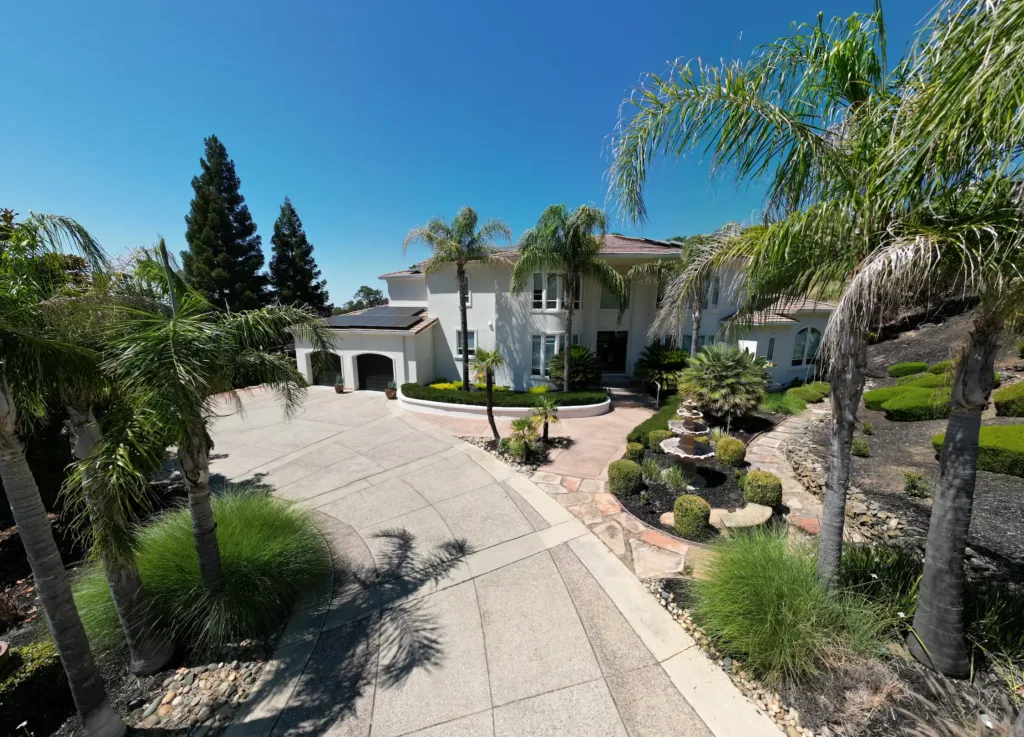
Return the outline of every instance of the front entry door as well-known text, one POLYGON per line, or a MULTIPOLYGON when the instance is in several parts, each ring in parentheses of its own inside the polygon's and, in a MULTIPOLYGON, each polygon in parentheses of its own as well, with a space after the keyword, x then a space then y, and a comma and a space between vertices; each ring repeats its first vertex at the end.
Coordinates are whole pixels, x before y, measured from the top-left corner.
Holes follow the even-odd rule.
POLYGON ((603 372, 624 372, 626 367, 626 358, 628 338, 628 331, 597 331, 597 353, 601 363, 603 372))

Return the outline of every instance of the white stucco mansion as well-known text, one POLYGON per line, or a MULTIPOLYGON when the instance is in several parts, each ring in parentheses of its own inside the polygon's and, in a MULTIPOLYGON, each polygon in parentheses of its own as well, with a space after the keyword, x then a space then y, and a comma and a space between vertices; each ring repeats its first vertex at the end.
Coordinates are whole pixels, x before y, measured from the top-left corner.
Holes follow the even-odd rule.
MULTIPOLYGON (((462 363, 458 293, 455 268, 427 275, 417 266, 381 275, 388 288, 389 306, 327 318, 335 333, 339 367, 348 388, 381 390, 389 380, 425 384, 440 379, 459 380, 462 363)), ((521 293, 509 290, 511 268, 502 264, 482 263, 468 265, 469 294, 467 308, 471 355, 476 347, 499 349, 507 365, 495 382, 520 390, 548 381, 547 362, 562 346, 564 323, 561 274, 535 272, 531 287, 521 293)), ((731 331, 728 319, 735 313, 738 300, 734 280, 713 278, 704 302, 699 342, 705 344, 726 339, 770 360, 774 381, 782 383, 807 376, 833 305, 806 300, 773 307, 758 316, 755 326, 731 331)), ((573 340, 596 351, 607 374, 628 376, 648 341, 647 332, 656 314, 659 290, 650 284, 631 284, 628 307, 620 318, 617 302, 594 282, 585 282, 575 300, 573 340)), ((624 275, 634 264, 678 257, 678 243, 607 234, 602 252, 610 264, 624 275)), ((296 346, 297 365, 311 383, 333 384, 335 375, 313 376, 309 345, 299 341, 296 346)), ((661 337, 689 350, 693 323, 688 317, 679 335, 661 337)))

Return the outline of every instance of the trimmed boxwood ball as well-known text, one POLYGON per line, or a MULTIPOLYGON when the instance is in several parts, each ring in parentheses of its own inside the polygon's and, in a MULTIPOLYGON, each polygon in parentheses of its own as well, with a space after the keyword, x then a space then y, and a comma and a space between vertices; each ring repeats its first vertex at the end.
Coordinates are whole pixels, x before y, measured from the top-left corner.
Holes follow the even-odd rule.
POLYGON ((888 376, 895 378, 912 374, 925 372, 928 368, 928 364, 924 362, 904 362, 891 365, 888 368, 888 376))
POLYGON ((664 452, 661 447, 661 443, 665 440, 675 437, 674 433, 667 430, 653 430, 648 435, 648 447, 653 451, 657 453, 662 453, 664 452))
POLYGON ((57 729, 75 710, 63 666, 53 644, 47 640, 11 650, 6 663, 0 666, 0 734, 13 735, 23 733, 17 728, 21 722, 28 721, 34 734, 48 734, 57 729))
POLYGON ((770 507, 778 506, 782 501, 782 494, 783 488, 781 480, 774 473, 758 470, 754 470, 746 474, 742 485, 745 501, 770 507))
POLYGON ((627 443, 625 457, 628 460, 639 463, 643 459, 645 450, 643 445, 640 443, 631 442, 627 443))
MULTIPOLYGON (((1024 425, 1008 425, 986 426, 980 429, 979 440, 979 453, 977 466, 979 470, 1008 475, 1024 477, 1024 425)), ((946 435, 942 433, 934 436, 931 441, 936 453, 940 452, 946 435)))
POLYGON ((886 419, 897 422, 912 422, 947 418, 951 415, 950 394, 948 390, 937 390, 914 387, 908 387, 903 391, 882 404, 881 410, 885 412, 886 419))
POLYGON ((720 461, 731 466, 738 467, 742 465, 745 459, 746 447, 744 443, 736 438, 728 437, 721 440, 716 444, 715 449, 716 458, 720 461))
POLYGON ((711 508, 707 501, 697 495, 682 495, 676 499, 673 510, 674 528, 677 534, 687 539, 698 540, 706 534, 709 523, 711 508))
POLYGON ((994 393, 993 398, 996 410, 997 416, 1014 417, 1024 417, 1024 381, 999 390, 994 393))
POLYGON ((608 470, 609 486, 611 493, 617 496, 626 496, 637 491, 642 486, 642 471, 639 465, 632 460, 621 459, 611 463, 608 470))

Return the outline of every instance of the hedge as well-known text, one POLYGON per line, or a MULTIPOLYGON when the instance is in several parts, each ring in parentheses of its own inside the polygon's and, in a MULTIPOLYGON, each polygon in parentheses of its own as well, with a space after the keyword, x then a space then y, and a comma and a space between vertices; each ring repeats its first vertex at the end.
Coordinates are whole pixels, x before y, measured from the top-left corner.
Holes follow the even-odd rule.
POLYGON ((668 430, 653 430, 648 435, 648 440, 647 447, 657 453, 663 453, 664 451, 661 446, 661 443, 665 440, 675 437, 674 433, 668 430))
POLYGON ((825 395, 819 392, 815 391, 809 385, 791 388, 786 391, 786 396, 795 396, 807 403, 817 403, 823 401, 825 395))
POLYGON ((626 445, 625 459, 640 463, 644 456, 644 446, 640 443, 635 443, 631 442, 626 445))
POLYGON ((899 422, 909 422, 949 418, 951 411, 949 390, 938 390, 916 387, 909 387, 882 404, 881 408, 888 420, 899 422))
POLYGON ((928 368, 928 364, 924 362, 904 362, 891 365, 888 368, 888 376, 895 378, 912 374, 925 372, 928 368))
POLYGON ((778 506, 782 501, 783 486, 780 479, 775 474, 765 471, 755 470, 750 472, 744 477, 743 486, 744 498, 746 502, 772 507, 778 506))
POLYGON ((947 383, 946 376, 940 374, 926 373, 919 376, 909 377, 904 378, 912 378, 908 382, 902 379, 898 382, 900 386, 907 386, 921 388, 939 388, 947 383))
POLYGON ((28 728, 34 734, 49 734, 55 730, 75 711, 62 663, 52 643, 45 641, 10 650, 8 661, 0 670, 0 734, 21 734, 17 727, 23 721, 29 721, 28 728))
POLYGON ((627 442, 637 442, 647 446, 650 432, 656 430, 668 430, 668 422, 677 418, 676 413, 679 404, 685 397, 680 394, 675 394, 666 398, 662 407, 651 417, 634 427, 627 435, 627 442))
POLYGON ((738 439, 730 437, 726 437, 718 441, 715 447, 716 458, 723 463, 737 467, 742 465, 745 459, 746 447, 744 443, 738 439))
POLYGON ((642 484, 642 474, 641 467, 633 461, 625 459, 621 459, 611 463, 608 470, 609 486, 611 493, 617 496, 624 496, 632 494, 639 489, 642 484))
POLYGON ((927 372, 931 374, 936 374, 941 375, 949 372, 953 365, 951 359, 933 364, 927 368, 927 372))
POLYGON ((709 522, 711 508, 707 501, 697 495, 682 495, 675 500, 673 511, 674 530, 681 536, 691 540, 699 540, 706 534, 709 522))
MULTIPOLYGON (((409 398, 453 404, 485 406, 487 402, 486 391, 465 391, 437 389, 413 383, 402 384, 401 390, 403 395, 409 398)), ((576 406, 602 403, 607 399, 607 393, 603 390, 598 391, 574 391, 568 392, 552 391, 542 395, 552 399, 559 406, 576 406)), ((493 403, 495 407, 536 407, 539 395, 527 392, 500 391, 493 394, 493 403)))
MULTIPOLYGON (((984 471, 1015 476, 1024 477, 1024 425, 1001 425, 997 426, 985 426, 980 429, 979 440, 979 452, 977 468, 984 471)), ((940 452, 944 441, 945 434, 941 433, 934 436, 931 441, 936 452, 940 452)))
POLYGON ((1014 417, 1024 417, 1024 381, 999 390, 994 393, 993 398, 996 410, 997 416, 1014 417))
POLYGON ((881 411, 883 404, 890 399, 900 394, 905 390, 905 386, 893 386, 891 387, 885 387, 864 392, 863 397, 864 403, 868 410, 881 411))

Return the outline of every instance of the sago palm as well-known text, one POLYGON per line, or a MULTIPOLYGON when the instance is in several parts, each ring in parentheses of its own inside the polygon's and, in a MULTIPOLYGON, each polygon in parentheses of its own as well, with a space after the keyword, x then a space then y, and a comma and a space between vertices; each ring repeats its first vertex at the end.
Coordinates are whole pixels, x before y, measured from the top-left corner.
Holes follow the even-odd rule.
POLYGON ((562 307, 565 312, 563 390, 570 391, 570 372, 573 320, 576 294, 582 289, 582 282, 586 277, 595 280, 601 288, 614 295, 620 304, 625 304, 627 297, 627 285, 625 280, 601 255, 607 224, 606 214, 601 210, 585 204, 570 212, 564 205, 551 205, 543 212, 535 227, 523 234, 519 244, 519 257, 511 274, 511 288, 516 291, 523 291, 531 281, 535 272, 553 270, 563 273, 562 307))
POLYGON ((736 347, 722 344, 707 345, 699 354, 690 358, 689 366, 681 372, 678 387, 679 392, 697 403, 701 410, 726 419, 726 430, 730 429, 733 418, 740 416, 753 409, 762 401, 769 376, 764 361, 736 347))
POLYGON ((501 440, 495 421, 493 411, 493 391, 495 372, 506 364, 498 349, 490 350, 477 347, 475 353, 473 364, 474 369, 484 375, 487 403, 486 407, 488 420, 496 443, 501 440))
POLYGON ((26 459, 22 434, 45 416, 46 401, 72 396, 83 376, 94 376, 98 356, 92 351, 64 341, 54 332, 40 303, 48 296, 35 279, 28 275, 35 259, 50 257, 67 249, 75 249, 99 265, 103 260, 101 249, 84 228, 68 218, 34 214, 20 223, 9 209, 0 211, 0 476, 26 553, 51 636, 64 666, 76 708, 87 733, 92 737, 119 737, 125 733, 125 724, 110 706, 72 595, 68 574, 64 568, 36 482, 26 459))
POLYGON ((549 440, 549 424, 556 424, 559 422, 558 413, 558 406, 554 399, 545 395, 540 395, 533 410, 532 417, 542 424, 542 439, 546 444, 549 440))
POLYGON ((473 208, 465 206, 460 209, 451 224, 442 218, 434 218, 424 225, 414 228, 408 232, 403 243, 403 253, 411 245, 419 243, 427 246, 432 253, 424 265, 424 273, 430 274, 452 266, 455 266, 459 297, 463 390, 470 391, 469 365, 469 335, 467 309, 468 298, 466 268, 470 262, 485 262, 494 260, 499 251, 494 247, 494 240, 499 237, 511 242, 511 231, 505 223, 498 219, 490 219, 478 228, 478 215, 473 208))

